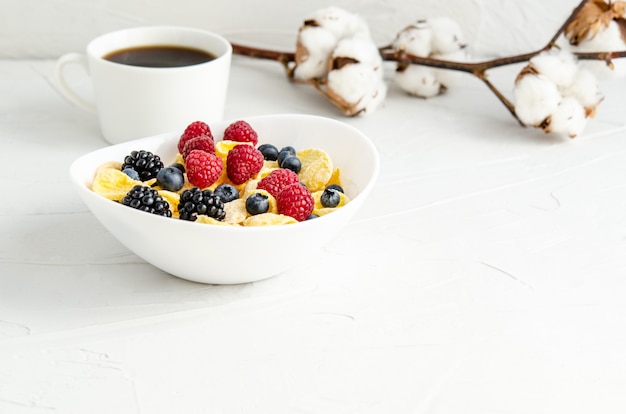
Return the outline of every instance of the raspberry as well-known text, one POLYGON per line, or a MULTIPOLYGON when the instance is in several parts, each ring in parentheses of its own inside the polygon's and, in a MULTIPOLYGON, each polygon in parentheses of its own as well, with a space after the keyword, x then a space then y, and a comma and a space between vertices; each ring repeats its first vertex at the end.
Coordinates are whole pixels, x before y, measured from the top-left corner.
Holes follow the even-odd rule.
POLYGON ((201 150, 192 150, 188 155, 186 161, 186 168, 188 181, 193 185, 202 188, 208 187, 214 183, 220 178, 223 168, 223 162, 218 156, 201 150))
POLYGON ((314 208, 315 201, 309 189, 300 183, 296 183, 288 186, 283 189, 276 198, 278 213, 292 217, 298 221, 305 221, 311 214, 314 208))
POLYGON ((209 126, 205 122, 199 121, 195 121, 188 125, 179 139, 178 144, 178 151, 182 154, 183 149, 186 142, 191 139, 196 137, 205 135, 213 139, 213 136, 209 126))
POLYGON ((257 149, 250 145, 242 144, 236 146, 227 153, 226 165, 228 178, 236 185, 243 184, 260 172, 264 164, 264 159, 262 153, 257 149))
POLYGON ((181 152, 180 153, 183 157, 185 160, 191 151, 196 149, 204 151, 210 153, 215 154, 215 146, 213 138, 205 135, 201 135, 190 139, 186 141, 181 152))
POLYGON ((275 199, 284 187, 294 184, 299 182, 299 178, 296 173, 288 169, 276 169, 258 182, 257 188, 265 190, 271 194, 275 199))
POLYGON ((240 142, 249 142, 256 146, 258 142, 258 134, 246 121, 240 120, 234 122, 227 127, 224 132, 223 140, 230 140, 240 142))

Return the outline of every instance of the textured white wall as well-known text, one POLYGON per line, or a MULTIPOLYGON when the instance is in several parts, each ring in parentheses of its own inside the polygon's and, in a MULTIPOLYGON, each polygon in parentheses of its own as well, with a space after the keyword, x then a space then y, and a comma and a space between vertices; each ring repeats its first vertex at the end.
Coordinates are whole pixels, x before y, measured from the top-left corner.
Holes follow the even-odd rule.
POLYGON ((451 17, 461 24, 475 55, 499 55, 523 52, 536 49, 544 45, 579 1, 575 0, 531 0, 523 1, 501 0, 345 0, 327 1, 315 0, 304 2, 289 0, 258 1, 254 0, 0 0, 0 58, 53 58, 70 51, 82 51, 89 40, 99 34, 116 29, 147 24, 173 24, 204 28, 224 33, 246 30, 253 32, 260 30, 282 31, 294 37, 298 27, 306 14, 323 7, 338 6, 359 14, 367 20, 377 40, 382 44, 393 38, 396 32, 416 19, 443 15, 451 17))

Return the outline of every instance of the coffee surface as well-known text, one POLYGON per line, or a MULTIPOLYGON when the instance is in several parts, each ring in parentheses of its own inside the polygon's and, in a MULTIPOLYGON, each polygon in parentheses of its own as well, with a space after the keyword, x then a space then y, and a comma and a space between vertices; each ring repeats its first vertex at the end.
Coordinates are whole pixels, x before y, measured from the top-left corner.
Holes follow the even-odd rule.
POLYGON ((104 59, 117 63, 135 66, 160 68, 189 66, 214 60, 215 56, 205 51, 197 49, 177 46, 143 46, 118 50, 103 56, 104 59))

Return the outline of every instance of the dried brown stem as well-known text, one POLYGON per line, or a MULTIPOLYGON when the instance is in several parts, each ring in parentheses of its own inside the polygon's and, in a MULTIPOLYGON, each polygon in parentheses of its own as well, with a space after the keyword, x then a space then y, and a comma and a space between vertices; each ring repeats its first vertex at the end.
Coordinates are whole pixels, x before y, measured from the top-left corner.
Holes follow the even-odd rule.
MULTIPOLYGON (((411 64, 426 66, 434 68, 466 72, 482 80, 516 119, 522 124, 515 112, 515 105, 509 101, 499 89, 489 81, 487 74, 488 70, 509 65, 527 62, 535 56, 545 51, 557 47, 556 42, 573 20, 590 0, 582 0, 580 4, 574 9, 568 18, 555 33, 547 44, 542 48, 532 52, 476 62, 466 62, 442 60, 430 57, 423 57, 411 55, 401 51, 395 51, 390 45, 379 48, 380 56, 386 61, 394 61, 400 67, 405 67, 411 64)), ((252 48, 238 44, 232 44, 234 54, 256 58, 274 60, 282 64, 289 79, 293 81, 293 69, 295 61, 295 53, 282 52, 252 48)), ((626 57, 626 51, 618 52, 598 52, 574 53, 579 59, 604 61, 611 67, 613 59, 626 57)), ((319 82, 305 82, 313 85, 328 98, 328 96, 320 86, 319 82)))

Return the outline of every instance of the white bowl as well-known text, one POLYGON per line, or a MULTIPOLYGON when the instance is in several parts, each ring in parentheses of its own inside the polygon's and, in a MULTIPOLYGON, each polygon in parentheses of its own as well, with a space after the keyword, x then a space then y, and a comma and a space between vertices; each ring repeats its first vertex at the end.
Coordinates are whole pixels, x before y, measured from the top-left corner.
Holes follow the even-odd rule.
MULTIPOLYGON (((159 155, 167 165, 177 154, 177 143, 180 133, 168 133, 106 147, 84 155, 73 162, 70 169, 71 178, 81 198, 105 228, 129 249, 144 260, 170 274, 191 281, 215 284, 235 284, 261 280, 278 274, 310 258, 318 250, 336 236, 362 205, 373 186, 379 172, 379 158, 375 147, 365 135, 353 127, 338 121, 321 117, 304 115, 274 115, 244 118, 259 133, 259 143, 271 143, 280 148, 289 144, 297 149, 313 147, 322 149, 329 153, 335 166, 341 168, 342 184, 351 201, 336 211, 319 218, 294 224, 258 227, 215 226, 163 217, 139 211, 109 200, 91 191, 90 187, 97 167, 108 161, 121 161, 131 150, 147 150, 159 155)), ((209 124, 216 140, 220 140, 224 128, 233 121, 222 121, 209 124)))

